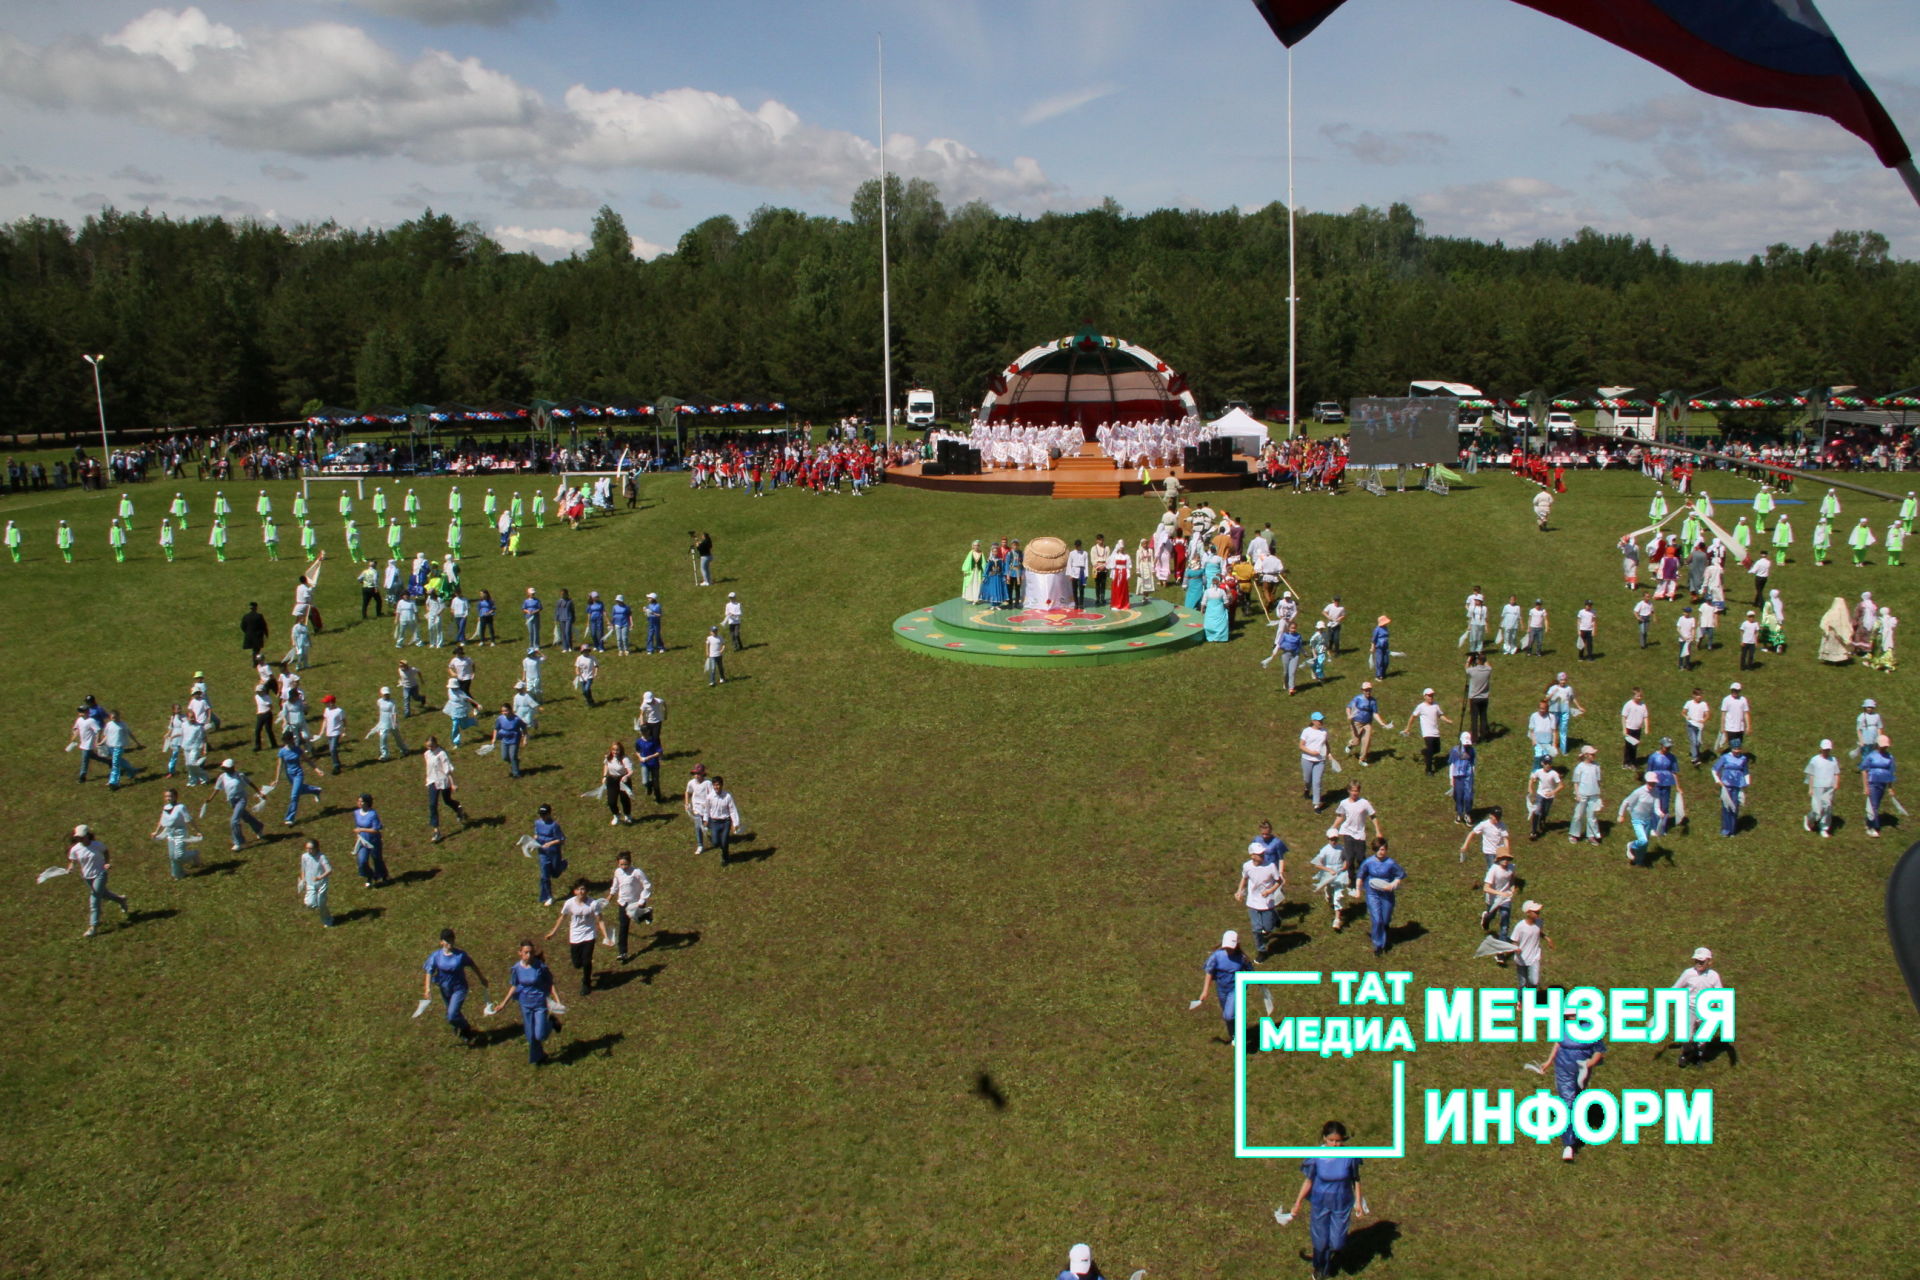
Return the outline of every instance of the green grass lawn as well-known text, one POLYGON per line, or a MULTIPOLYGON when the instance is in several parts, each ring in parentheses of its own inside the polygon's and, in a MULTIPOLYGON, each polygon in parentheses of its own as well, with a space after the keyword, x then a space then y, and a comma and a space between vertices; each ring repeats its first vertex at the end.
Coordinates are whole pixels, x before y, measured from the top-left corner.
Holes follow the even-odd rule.
MULTIPOLYGON (((248 484, 232 484, 234 560, 217 566, 204 542, 214 485, 143 485, 130 562, 113 564, 104 533, 117 493, 6 498, 29 541, 24 564, 0 564, 2 818, 16 834, 0 893, 18 1021, 0 1072, 9 1136, 0 1159, 0 1262, 9 1275, 530 1275, 543 1268, 642 1276, 1050 1276, 1087 1239, 1110 1276, 1303 1276, 1304 1223, 1281 1232, 1268 1215, 1298 1187, 1294 1164, 1233 1159, 1231 1063, 1211 1007, 1189 1014, 1205 953, 1246 915, 1230 898, 1248 835, 1264 816, 1289 840, 1296 886, 1324 825, 1299 797, 1294 736, 1311 709, 1336 720, 1363 673, 1360 653, 1339 658, 1325 687, 1286 698, 1262 627, 1166 659, 1082 672, 1005 670, 944 662, 895 645, 891 619, 954 594, 970 538, 1142 534, 1156 507, 879 490, 864 498, 692 493, 673 476, 647 481, 644 508, 571 533, 551 523, 510 563, 471 525, 464 579, 513 609, 525 586, 663 597, 670 654, 606 659, 599 709, 585 710, 552 659, 548 709, 516 783, 492 757, 456 756, 473 827, 428 844, 418 759, 380 765, 362 745, 301 826, 332 854, 341 927, 325 932, 295 898, 296 839, 277 824, 284 787, 267 803, 270 840, 230 857, 209 809, 208 874, 175 883, 151 831, 162 783, 77 787, 62 742, 81 694, 125 711, 157 764, 165 709, 204 668, 227 726, 213 748, 253 762, 239 615, 257 598, 282 639, 298 558, 285 514, 294 486, 273 485, 286 558, 263 559, 248 484), (624 847, 656 881, 659 941, 567 1016, 558 1065, 535 1073, 507 1016, 484 1051, 457 1050, 436 1011, 410 1022, 423 958, 451 924, 501 992, 513 943, 554 923, 515 844, 541 801, 560 810, 576 869, 602 881, 624 847), (676 793, 696 760, 729 776, 754 837, 740 866, 697 857, 676 803, 621 831, 583 793, 648 687, 668 698, 666 787, 676 793), (73 877, 35 885, 80 820, 102 831, 136 920, 83 941, 84 897, 73 877), (368 893, 352 874, 350 807, 361 789, 378 797, 398 886, 368 893), (749 651, 729 657, 730 684, 709 691, 695 642, 739 591, 749 651), (154 521, 176 487, 194 503, 178 564, 159 558, 154 521), (715 536, 717 586, 695 589, 684 547, 693 527, 715 536), (77 563, 60 564, 50 531, 62 515, 81 533, 77 563)), ((1739 1058, 1685 1074, 1644 1046, 1621 1046, 1604 1067, 1608 1087, 1713 1087, 1716 1145, 1596 1149, 1567 1169, 1553 1147, 1423 1148, 1367 1167, 1369 1276, 1452 1277, 1575 1267, 1584 1278, 1914 1275, 1917 1022, 1883 937, 1882 887, 1911 831, 1864 839, 1857 792, 1842 789, 1836 838, 1805 836, 1800 768, 1823 734, 1846 746, 1859 699, 1878 696, 1897 746, 1920 718, 1907 678, 1816 662, 1817 619, 1833 595, 1871 589, 1905 612, 1909 569, 1811 567, 1811 506, 1791 509, 1803 552, 1780 571, 1793 647, 1746 680, 1757 710, 1754 830, 1726 842, 1697 783, 1694 826, 1653 869, 1628 869, 1617 832, 1599 849, 1524 838, 1524 711, 1556 669, 1571 670, 1607 771, 1608 818, 1624 792, 1615 710, 1642 683, 1664 734, 1696 682, 1717 701, 1737 662, 1725 647, 1690 678, 1674 669, 1669 605, 1646 653, 1634 646, 1613 541, 1644 522, 1651 486, 1636 476, 1573 476, 1547 536, 1534 532, 1523 485, 1486 472, 1451 495, 1230 496, 1251 531, 1270 519, 1310 611, 1340 591, 1356 622, 1391 613, 1399 658, 1382 702, 1395 724, 1430 682, 1456 715, 1463 596, 1545 595, 1557 618, 1547 660, 1496 659, 1494 718, 1516 730, 1484 749, 1480 797, 1509 811, 1527 894, 1548 903, 1550 982, 1665 986, 1703 943, 1741 996, 1739 1058), (1572 615, 1587 596, 1602 609, 1601 662, 1573 663, 1572 615)), ((1386 735, 1389 757, 1360 772, 1411 875, 1396 921, 1412 937, 1389 956, 1421 986, 1501 984, 1506 972, 1474 958, 1479 863, 1411 739, 1386 735)), ((356 745, 395 659, 389 624, 360 623, 330 495, 316 501, 329 561, 309 696, 339 695, 356 745)), ((1267 1057, 1255 1063, 1262 1137, 1303 1143, 1332 1115, 1383 1142, 1382 1067, 1267 1057)), ((1534 1047, 1421 1047, 1411 1086, 1532 1089, 1534 1047)), ((1364 928, 1334 935, 1319 910, 1287 917, 1285 968, 1373 968, 1364 928)), ((496 704, 516 676, 517 648, 480 650, 476 694, 496 704)), ((442 549, 445 483, 419 484, 429 518, 408 545, 442 549)), ((1707 477, 1716 498, 1750 496, 1747 485, 1707 477)), ((1845 515, 1891 513, 1850 494, 1845 515)), ((564 939, 547 951, 567 991, 564 939)), ((464 485, 471 521, 486 485, 464 485)))

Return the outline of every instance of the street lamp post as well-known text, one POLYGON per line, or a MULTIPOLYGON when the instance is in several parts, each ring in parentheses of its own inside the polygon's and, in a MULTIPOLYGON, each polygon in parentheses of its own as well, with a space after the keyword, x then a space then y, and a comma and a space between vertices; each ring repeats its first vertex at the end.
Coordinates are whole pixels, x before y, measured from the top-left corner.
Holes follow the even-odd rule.
POLYGON ((110 453, 104 409, 104 399, 100 378, 99 365, 107 357, 103 354, 83 354, 83 359, 91 366, 95 384, 103 451, 101 462, 102 469, 106 469, 109 464, 110 453))

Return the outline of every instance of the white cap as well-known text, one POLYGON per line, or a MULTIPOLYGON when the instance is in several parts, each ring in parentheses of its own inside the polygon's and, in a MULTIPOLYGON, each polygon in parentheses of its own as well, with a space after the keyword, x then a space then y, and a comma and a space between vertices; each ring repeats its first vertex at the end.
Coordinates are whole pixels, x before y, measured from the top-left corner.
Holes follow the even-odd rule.
POLYGON ((1542 904, 1534 900, 1528 900, 1523 905, 1522 909, 1524 913, 1541 911, 1543 908, 1542 904))
POLYGON ((737 594, 734 592, 728 592, 728 599, 733 599, 737 598, 737 594))
POLYGON ((1237 931, 1229 930, 1223 933, 1220 943, 1221 947, 1230 949, 1237 947, 1239 941, 1237 931))
POLYGON ((1435 691, 1430 686, 1422 690, 1422 696, 1426 696, 1433 695, 1435 691))
POLYGON ((380 695, 389 695, 391 691, 390 687, 386 686, 382 686, 379 690, 380 695))
POLYGON ((231 770, 235 768, 235 761, 231 758, 225 758, 220 763, 220 768, 231 770))
POLYGON ((1340 833, 1339 828, 1336 826, 1327 828, 1326 835, 1329 839, 1339 838, 1340 833))
POLYGON ((1819 750, 1829 750, 1833 749, 1833 744, 1831 739, 1822 739, 1819 744, 1819 750))
POLYGON ((1249 843, 1247 851, 1249 855, 1266 852, 1266 846, 1257 840, 1249 843))
POLYGON ((1090 1247, 1083 1242, 1072 1246, 1069 1257, 1069 1271, 1076 1276, 1084 1276, 1089 1274, 1092 1268, 1092 1257, 1090 1247))
POLYGON ((1644 775, 1644 781, 1649 784, 1653 784, 1657 785, 1659 780, 1657 772, 1649 771, 1644 775))
POLYGON ((1730 689, 1734 691, 1739 691, 1742 687, 1740 682, 1736 681, 1731 683, 1730 689))
POLYGON ((82 839, 88 838, 91 834, 91 830, 89 826, 83 823, 76 826, 73 830, 73 838, 82 839))
POLYGON ((1472 737, 1470 732, 1462 732, 1460 735, 1460 743, 1463 745, 1471 745, 1472 741, 1472 737))
POLYGON ((1569 678, 1567 672, 1562 671, 1557 674, 1557 680, 1565 680, 1569 678))
POLYGON ((1698 947, 1692 953, 1692 959, 1698 961, 1711 961, 1713 958, 1713 954, 1710 949, 1703 947, 1698 947))
POLYGON ((657 597, 656 593, 650 592, 646 594, 648 599, 656 599, 657 597))

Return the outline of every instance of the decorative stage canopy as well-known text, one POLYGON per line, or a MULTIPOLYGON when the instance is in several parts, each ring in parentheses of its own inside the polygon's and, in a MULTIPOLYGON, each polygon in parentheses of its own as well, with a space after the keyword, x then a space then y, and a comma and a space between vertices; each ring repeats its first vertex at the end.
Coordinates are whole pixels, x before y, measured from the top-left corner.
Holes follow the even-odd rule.
POLYGON ((1090 329, 1032 348, 992 376, 979 414, 983 420, 1041 425, 1077 424, 1090 440, 1096 428, 1107 423, 1180 419, 1199 410, 1183 376, 1148 350, 1090 329))

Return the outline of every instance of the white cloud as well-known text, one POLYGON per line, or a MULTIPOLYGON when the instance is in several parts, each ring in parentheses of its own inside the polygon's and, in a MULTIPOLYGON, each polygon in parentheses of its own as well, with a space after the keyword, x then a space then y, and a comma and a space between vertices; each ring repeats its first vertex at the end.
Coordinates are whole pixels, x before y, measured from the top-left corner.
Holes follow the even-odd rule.
POLYGON ((546 16, 554 10, 554 0, 343 0, 360 9, 383 16, 405 19, 433 26, 464 24, 491 26, 506 25, 524 17, 546 16))
MULTIPOLYGON (((785 105, 770 99, 752 111, 731 96, 685 87, 643 96, 622 90, 593 91, 578 85, 567 91, 565 106, 584 131, 567 157, 590 167, 632 166, 704 175, 752 185, 820 190, 843 198, 879 171, 873 143, 854 134, 807 124, 785 105)), ((983 199, 1022 209, 1053 204, 1061 194, 1033 160, 1021 157, 1010 167, 996 164, 954 139, 932 139, 923 143, 905 135, 891 135, 886 143, 890 169, 904 176, 932 179, 954 203, 983 199)))
POLYGON ((525 228, 517 226, 495 226, 490 236, 510 252, 532 252, 549 259, 569 256, 587 247, 592 242, 587 234, 562 228, 525 228))
POLYGON ((649 261, 656 257, 672 251, 669 247, 653 243, 638 235, 632 235, 630 239, 633 252, 637 258, 649 261))
POLYGON ((1037 124, 1071 112, 1116 92, 1119 87, 1115 84, 1107 83, 1057 95, 1037 101, 1021 115, 1021 124, 1029 126, 1037 124))
POLYGON ((512 207, 531 210, 584 208, 596 206, 603 201, 605 195, 590 188, 565 183, 551 169, 541 168, 523 170, 503 164, 488 162, 477 167, 476 172, 480 179, 502 195, 512 207))
POLYGON ((1434 233, 1526 244, 1541 238, 1563 238, 1596 221, 1597 215, 1574 204, 1574 192, 1544 180, 1519 176, 1480 182, 1452 185, 1419 196, 1410 203, 1434 233))
POLYGON ((1362 163, 1384 165, 1437 160, 1450 145, 1446 135, 1425 131, 1405 131, 1389 133, 1355 129, 1348 123, 1323 126, 1321 134, 1337 148, 1362 163))
POLYGON ((49 107, 78 107, 142 121, 172 132, 212 138, 229 146, 313 156, 402 154, 433 163, 536 153, 565 131, 536 94, 474 60, 431 50, 406 63, 358 29, 328 22, 243 36, 191 8, 178 12, 154 9, 103 40, 67 40, 40 49, 0 36, 0 85, 9 94, 49 107))
MULTIPOLYGON (((807 123, 785 104, 769 99, 751 110, 733 97, 688 87, 647 94, 573 86, 558 109, 508 75, 472 59, 430 49, 408 62, 356 27, 333 23, 241 32, 189 9, 153 9, 104 39, 69 39, 40 48, 0 35, 0 93, 52 109, 79 108, 242 149, 315 157, 398 155, 425 163, 572 163, 591 169, 641 168, 707 176, 748 186, 813 191, 843 199, 878 170, 876 146, 860 136, 807 123)), ((890 167, 904 177, 931 179, 954 204, 978 198, 1024 212, 1061 205, 1066 196, 1029 157, 1001 165, 954 139, 891 136, 886 143, 890 167)))

